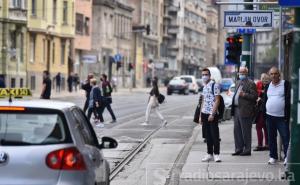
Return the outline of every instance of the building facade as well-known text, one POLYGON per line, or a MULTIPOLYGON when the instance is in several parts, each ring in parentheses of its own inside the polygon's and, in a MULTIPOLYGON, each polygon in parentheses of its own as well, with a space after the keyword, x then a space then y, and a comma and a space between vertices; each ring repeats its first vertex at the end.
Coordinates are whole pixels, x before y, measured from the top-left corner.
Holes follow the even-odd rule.
POLYGON ((0 72, 1 76, 5 79, 6 86, 11 88, 18 87, 26 87, 26 55, 27 57, 26 42, 27 11, 26 0, 13 0, 7 1, 0 1, 0 47, 2 51, 0 54, 0 72))
POLYGON ((206 63, 204 63, 200 66, 202 67, 211 66, 216 66, 218 63, 217 59, 218 59, 218 35, 219 28, 218 21, 218 12, 215 6, 211 5, 210 4, 207 8, 207 42, 206 59, 206 63))
POLYGON ((131 42, 132 36, 131 27, 132 29, 132 16, 133 8, 129 6, 125 1, 113 0, 94 0, 93 3, 92 13, 93 19, 92 38, 92 48, 89 54, 96 60, 90 64, 90 72, 93 72, 97 77, 104 73, 108 74, 109 80, 115 79, 118 86, 122 86, 125 87, 129 85, 128 82, 129 75, 127 71, 127 67, 129 63, 133 60, 131 56, 132 50, 131 51, 132 46, 131 42), (120 69, 119 67, 117 71, 117 64, 119 63, 120 69))
POLYGON ((92 47, 92 0, 76 0, 75 3, 75 36, 74 45, 75 53, 74 51, 75 56, 74 61, 74 73, 76 73, 79 75, 80 79, 85 79, 87 76, 89 72, 88 63, 94 58, 88 54, 92 47))
MULTIPOLYGON (((27 52, 28 50, 27 63, 27 78, 29 89, 36 91, 40 91, 42 86, 42 74, 44 70, 48 70, 52 79, 54 79, 55 75, 60 72, 62 76, 62 89, 65 89, 65 82, 69 72, 73 70, 73 61, 72 46, 75 35, 75 4, 74 0, 28 0, 28 9, 30 10, 28 13, 27 52)), ((53 81, 53 85, 55 85, 55 81, 53 81)))

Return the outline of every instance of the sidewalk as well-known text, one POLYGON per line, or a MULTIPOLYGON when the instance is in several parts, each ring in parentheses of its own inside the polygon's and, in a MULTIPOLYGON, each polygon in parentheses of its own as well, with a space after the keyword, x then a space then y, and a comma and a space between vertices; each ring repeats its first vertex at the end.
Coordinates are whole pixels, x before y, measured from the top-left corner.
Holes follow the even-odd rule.
MULTIPOLYGON (((206 145, 203 141, 202 136, 202 132, 200 132, 193 144, 192 148, 189 154, 180 174, 180 185, 212 185, 238 185, 242 184, 269 185, 287 185, 288 181, 281 180, 281 177, 284 173, 283 161, 275 165, 268 165, 267 162, 269 158, 269 151, 253 152, 251 156, 233 156, 230 154, 234 152, 233 121, 228 124, 220 124, 221 144, 221 152, 220 156, 222 160, 221 164, 213 161, 209 162, 202 162, 201 160, 206 153, 206 145)), ((253 124, 252 135, 252 149, 257 145, 257 139, 255 127, 253 124)))

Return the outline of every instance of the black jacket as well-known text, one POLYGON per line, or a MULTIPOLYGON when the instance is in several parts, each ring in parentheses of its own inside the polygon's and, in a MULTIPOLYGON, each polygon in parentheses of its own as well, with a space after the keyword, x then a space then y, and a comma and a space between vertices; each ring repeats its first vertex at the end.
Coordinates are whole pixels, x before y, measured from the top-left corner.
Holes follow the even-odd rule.
MULTIPOLYGON (((290 121, 291 105, 291 83, 289 81, 285 80, 284 84, 284 88, 285 104, 285 108, 284 112, 285 116, 284 115, 285 121, 289 122, 290 121)), ((267 84, 265 88, 264 99, 264 112, 266 116, 266 105, 268 98, 267 94, 268 90, 270 84, 268 84, 268 86, 267 84)))
POLYGON ((86 96, 88 100, 89 98, 89 97, 92 87, 89 82, 85 82, 87 83, 82 84, 81 88, 86 91, 86 96))

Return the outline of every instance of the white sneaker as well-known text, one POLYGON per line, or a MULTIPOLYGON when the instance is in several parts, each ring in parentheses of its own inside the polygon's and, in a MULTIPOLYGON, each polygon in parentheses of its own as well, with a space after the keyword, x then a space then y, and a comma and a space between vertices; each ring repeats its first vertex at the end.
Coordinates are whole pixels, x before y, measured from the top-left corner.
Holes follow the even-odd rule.
POLYGON ((218 155, 214 155, 214 161, 217 162, 221 162, 220 156, 218 155))
POLYGON ((286 166, 288 162, 287 157, 284 159, 284 164, 283 162, 284 166, 286 166))
POLYGON ((277 160, 273 158, 270 158, 268 162, 268 164, 272 165, 276 164, 276 162, 277 160))
POLYGON ((207 154, 203 159, 202 157, 202 162, 207 162, 213 159, 213 156, 209 154, 207 154))
POLYGON ((104 124, 102 123, 97 123, 96 126, 97 127, 103 128, 104 126, 104 124))
POLYGON ((144 126, 147 126, 148 124, 149 123, 145 122, 140 125, 144 126))

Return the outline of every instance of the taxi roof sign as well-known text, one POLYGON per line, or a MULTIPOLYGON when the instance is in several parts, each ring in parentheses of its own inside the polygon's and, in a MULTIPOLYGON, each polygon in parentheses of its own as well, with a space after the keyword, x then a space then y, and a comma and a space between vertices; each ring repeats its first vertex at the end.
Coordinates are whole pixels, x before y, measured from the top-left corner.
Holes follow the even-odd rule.
POLYGON ((10 97, 21 98, 25 96, 32 96, 31 91, 27 88, 0 88, 0 98, 10 97))

